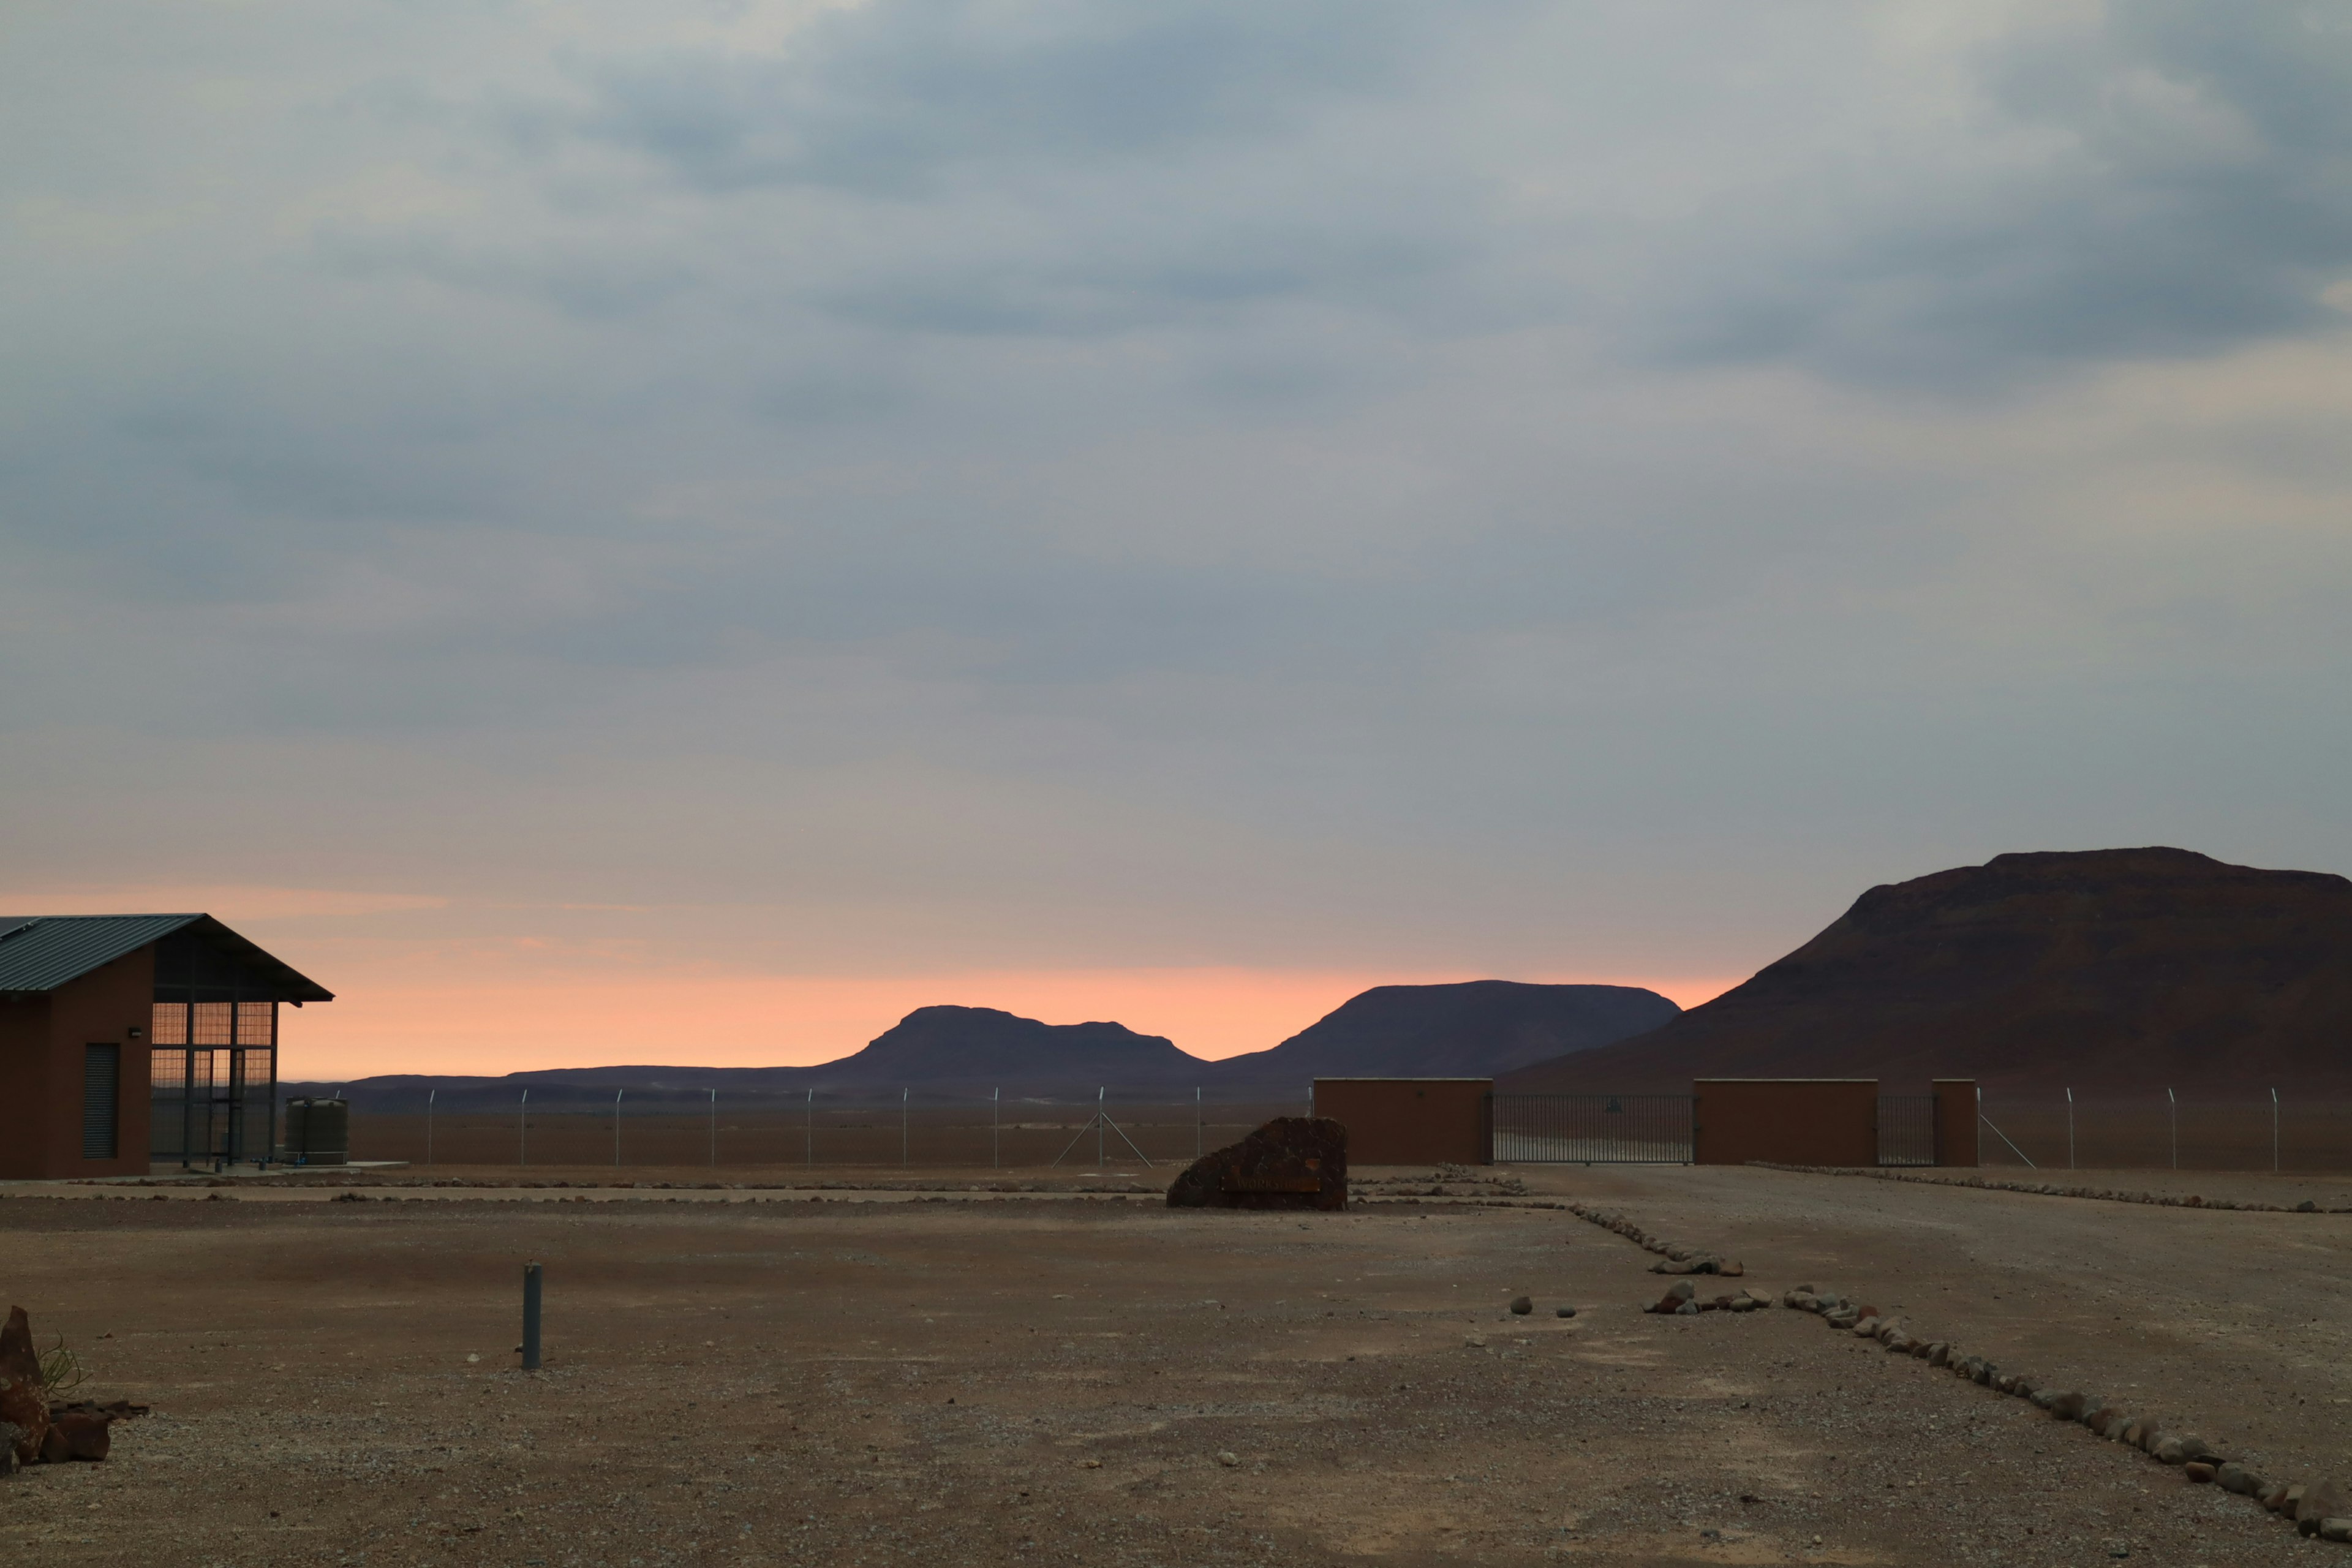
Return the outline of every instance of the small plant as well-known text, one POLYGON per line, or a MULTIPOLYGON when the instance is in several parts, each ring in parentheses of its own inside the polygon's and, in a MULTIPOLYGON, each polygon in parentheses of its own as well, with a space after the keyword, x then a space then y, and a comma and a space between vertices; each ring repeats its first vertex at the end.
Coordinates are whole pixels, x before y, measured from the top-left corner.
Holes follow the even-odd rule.
POLYGON ((47 1394, 51 1396, 62 1395, 87 1380, 88 1371, 79 1355, 66 1345, 63 1337, 59 1336, 56 1344, 50 1349, 39 1354, 38 1363, 41 1381, 47 1394))

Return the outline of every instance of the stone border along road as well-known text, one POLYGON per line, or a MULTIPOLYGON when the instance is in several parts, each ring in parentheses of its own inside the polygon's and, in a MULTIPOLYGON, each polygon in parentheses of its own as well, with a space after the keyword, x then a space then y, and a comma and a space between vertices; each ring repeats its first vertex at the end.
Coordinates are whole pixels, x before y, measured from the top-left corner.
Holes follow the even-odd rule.
POLYGON ((1787 1173, 1863 1177, 1937 1186, 2003 1191, 2035 1195, 2048 1195, 2165 1206, 2274 1213, 2352 1214, 2352 1206, 2324 1208, 2309 1199, 2294 1206, 2221 1199, 2208 1200, 2194 1194, 2182 1198, 2152 1193, 1989 1179, 1981 1177, 1927 1177, 1903 1172, 1859 1167, 1832 1167, 1759 1161, 1747 1163, 1756 1167, 1787 1173))
MULTIPOLYGON (((1877 1342, 1891 1353, 1908 1354, 1995 1392, 2028 1399, 2057 1419, 2078 1423, 2108 1440, 2123 1443, 2166 1465, 2180 1467, 2191 1483, 2214 1483, 2294 1522, 2301 1535, 2352 1543, 2352 1487, 2338 1479, 2292 1483, 2272 1480, 2221 1453, 2192 1431, 2169 1428, 2155 1418, 2135 1415, 2095 1395, 2041 1383, 2027 1374, 2003 1372, 1983 1357, 1962 1354, 1948 1342, 1924 1340, 1872 1307, 1801 1284, 1780 1298, 1786 1308, 1820 1314, 1831 1327, 1877 1342)), ((1685 1273, 1743 1273, 1742 1266, 1702 1251, 1665 1243, 1622 1215, 1571 1202, 1568 1210, 1665 1258, 1654 1271, 1685 1273)), ((1927 1180, 1851 1168, 1790 1166, 1755 1162, 1769 1169, 1825 1174, 1875 1174, 1888 1179, 1927 1180)), ((1678 1282, 1668 1294, 1685 1310, 1696 1310, 1688 1281, 1678 1282)), ((1989 1186, 2032 1192, 2042 1189, 1980 1181, 1931 1184, 1989 1186)), ((2177 1205, 2180 1206, 2277 1207, 2274 1205, 2177 1205)), ((2112 1195, 2085 1190, 2084 1196, 2112 1195)), ((1742 1293, 1760 1302, 1753 1290, 1742 1293)))

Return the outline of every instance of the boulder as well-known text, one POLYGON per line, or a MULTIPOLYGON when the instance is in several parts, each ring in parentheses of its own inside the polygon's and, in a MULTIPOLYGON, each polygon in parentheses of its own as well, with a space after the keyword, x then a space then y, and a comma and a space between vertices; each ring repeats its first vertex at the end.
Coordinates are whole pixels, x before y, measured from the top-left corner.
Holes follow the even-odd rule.
POLYGON ((2242 1496, 2262 1498, 2270 1489, 2264 1478, 2239 1461, 2231 1460, 2220 1465, 2215 1479, 2223 1489, 2242 1496))
POLYGON ((2183 1467, 2185 1478, 2191 1483, 2204 1484, 2212 1482, 2216 1478, 2217 1467, 2202 1460, 2187 1462, 2183 1467))
POLYGON ((2296 1504, 2295 1518, 2299 1525, 2306 1522, 2316 1523, 2324 1519, 2352 1516, 2352 1490, 2340 1480, 2331 1479, 2306 1484, 2296 1504))
POLYGON ((1947 1365, 1950 1359, 1950 1347, 1948 1342, 1934 1342, 1927 1346, 1926 1358, 1931 1367, 1942 1367, 1947 1365))
POLYGON ((0 1331, 0 1422, 15 1428, 18 1434, 13 1445, 13 1456, 18 1465, 34 1463, 38 1458, 48 1425, 47 1408, 39 1362, 25 1309, 14 1306, 0 1331))
MULTIPOLYGON (((2044 1406, 2055 1419, 2078 1422, 2086 1412, 2089 1402, 2088 1396, 2079 1391, 2068 1390, 2053 1394, 2044 1406)), ((2037 1395, 2034 1403, 2042 1404, 2041 1398, 2037 1395)))
POLYGON ((2151 1452, 2160 1462, 2169 1465, 2183 1465, 2214 1457, 2212 1451, 2200 1437, 2194 1434, 2168 1435, 2151 1452))
POLYGON ((64 1413, 50 1424, 43 1439, 42 1457, 44 1463, 106 1460, 110 1447, 110 1423, 104 1415, 82 1411, 64 1413))
POLYGON ((1345 1209, 1347 1199, 1347 1132, 1342 1123, 1328 1118, 1283 1117, 1270 1121, 1236 1143, 1202 1156, 1176 1178, 1168 1190, 1168 1206, 1334 1211, 1345 1209))
POLYGON ((1513 1298, 1508 1304, 1508 1311, 1514 1315, 1525 1316, 1532 1313, 1533 1306, 1531 1299, 1524 1295, 1513 1298))

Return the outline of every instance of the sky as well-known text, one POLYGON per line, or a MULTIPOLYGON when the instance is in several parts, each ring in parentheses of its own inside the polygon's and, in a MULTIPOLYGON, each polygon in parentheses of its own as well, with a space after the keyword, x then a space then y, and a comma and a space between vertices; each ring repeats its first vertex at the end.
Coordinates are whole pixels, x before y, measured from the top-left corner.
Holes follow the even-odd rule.
POLYGON ((919 1005, 1000 1005, 1061 1023, 1108 1016, 1208 1057, 1271 1046, 1370 984, 1482 977, 1643 984, 1695 1005, 1806 940, 1868 887, 2014 851, 2169 843, 2250 864, 2352 872, 2352 0, 866 0, 862 3, 15 0, 0 19, 0 905, 26 912, 206 909, 340 994, 288 1020, 285 1077, 636 1062, 796 1063, 845 1054, 919 1005))

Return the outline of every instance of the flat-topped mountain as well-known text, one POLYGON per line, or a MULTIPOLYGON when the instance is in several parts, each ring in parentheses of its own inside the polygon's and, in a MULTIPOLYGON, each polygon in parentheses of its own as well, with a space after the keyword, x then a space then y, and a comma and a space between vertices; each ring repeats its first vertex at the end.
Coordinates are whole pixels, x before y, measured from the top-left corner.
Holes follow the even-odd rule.
POLYGON ((1680 1014, 1675 1002, 1643 988, 1595 984, 1544 984, 1485 980, 1453 984, 1380 986, 1359 994, 1312 1026, 1268 1050, 1228 1058, 1215 1065, 1226 1080, 1246 1078, 1300 1083, 1318 1076, 1491 1076, 1559 1056, 1591 1049, 1655 1028, 1680 1014))
POLYGON ((2002 1085, 2165 1086, 2227 1080, 2257 1096, 2272 1085, 2352 1082, 2352 881, 2331 874, 2241 868, 2179 848, 2014 854, 1866 891, 1838 921, 1743 984, 1643 1037, 1526 1068, 1497 1086, 1507 1090, 1685 1089, 1695 1077, 1864 1076, 1909 1087, 1946 1075, 2002 1085))

